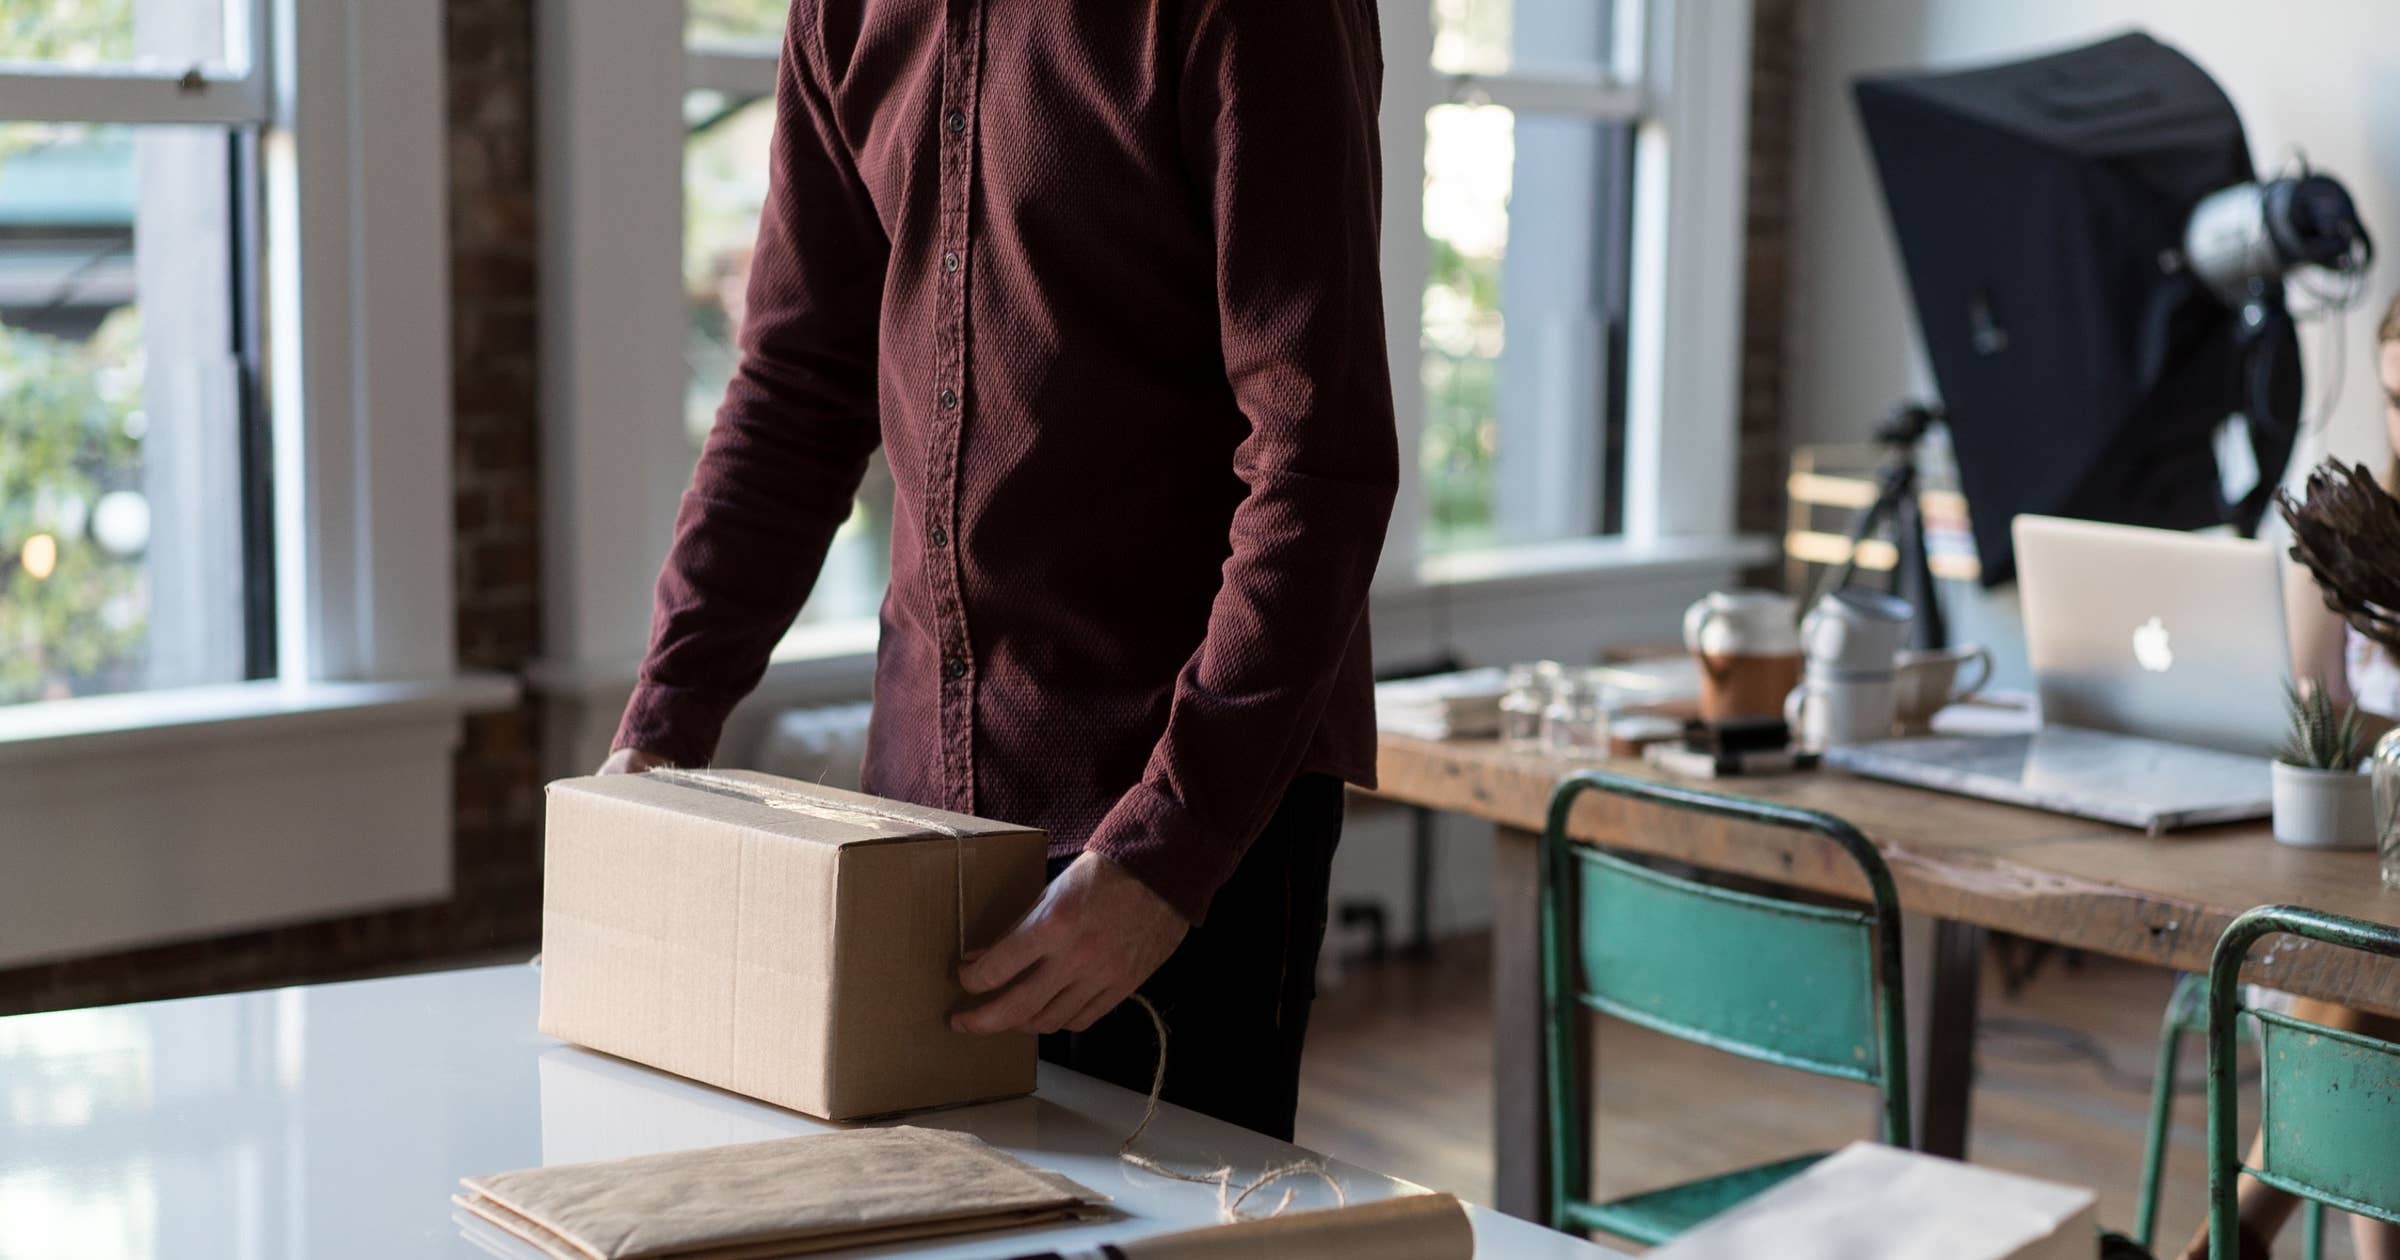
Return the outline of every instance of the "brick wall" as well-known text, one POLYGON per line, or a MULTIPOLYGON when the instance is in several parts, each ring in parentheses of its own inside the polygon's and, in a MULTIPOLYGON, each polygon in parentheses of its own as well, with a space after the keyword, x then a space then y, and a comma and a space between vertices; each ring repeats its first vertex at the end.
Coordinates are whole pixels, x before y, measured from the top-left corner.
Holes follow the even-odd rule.
MULTIPOLYGON (((1755 0, 1745 233, 1745 279, 1741 345, 1740 416, 1738 441, 1737 528, 1780 538, 1785 526, 1787 455, 1783 418, 1785 387, 1787 256, 1796 132, 1799 0, 1755 0)), ((1781 567, 1766 566, 1749 576, 1757 584, 1781 586, 1781 567)))
MULTIPOLYGON (((538 297, 534 135, 534 0, 448 0, 455 445, 457 640, 462 666, 478 670, 519 671, 540 652, 537 306, 538 297)), ((470 718, 457 760, 457 892, 447 945, 474 948, 535 938, 539 910, 540 721, 530 700, 515 710, 470 718)))
MULTIPOLYGON (((533 0, 447 0, 455 431, 457 633, 461 662, 468 668, 511 671, 531 660, 539 643, 535 201, 532 100, 533 0)), ((351 976, 455 957, 532 949, 538 926, 538 723, 530 707, 468 720, 456 764, 455 898, 452 903, 0 972, 0 1013, 79 1006, 351 976)))

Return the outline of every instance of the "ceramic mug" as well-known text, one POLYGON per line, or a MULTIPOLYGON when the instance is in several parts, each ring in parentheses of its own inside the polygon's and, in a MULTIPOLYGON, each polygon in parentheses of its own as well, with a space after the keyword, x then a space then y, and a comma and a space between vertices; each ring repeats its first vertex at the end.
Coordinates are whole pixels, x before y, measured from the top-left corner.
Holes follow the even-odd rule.
POLYGON ((1683 624, 1685 649, 1697 655, 1725 656, 1796 654, 1800 650, 1797 602, 1789 596, 1764 589, 1713 592, 1688 607, 1683 624))
POLYGON ((1889 673, 1894 669, 1896 657, 1914 617, 1913 607, 1905 600, 1880 592, 1844 587, 1824 595, 1801 623, 1800 640, 1803 653, 1811 668, 1850 673, 1889 673))
POLYGON ((1796 747, 1812 751, 1891 738, 1897 712, 1895 676, 1889 672, 1844 674, 1812 669, 1802 683, 1787 695, 1783 714, 1796 747))
POLYGON ((1989 682, 1994 664, 1990 650, 1978 644, 1947 650, 1915 650, 1899 652, 1895 671, 1897 716, 1902 729, 1917 733, 1929 728, 1933 716, 1946 707, 1971 699, 1989 682), (1973 681, 1959 682, 1961 673, 1970 673, 1973 681))
POLYGON ((1801 673, 1796 601, 1772 591, 1745 590, 1712 593, 1688 608, 1684 623, 1684 643, 1699 665, 1702 683, 1699 704, 1702 720, 1714 724, 1751 719, 1772 719, 1801 673))

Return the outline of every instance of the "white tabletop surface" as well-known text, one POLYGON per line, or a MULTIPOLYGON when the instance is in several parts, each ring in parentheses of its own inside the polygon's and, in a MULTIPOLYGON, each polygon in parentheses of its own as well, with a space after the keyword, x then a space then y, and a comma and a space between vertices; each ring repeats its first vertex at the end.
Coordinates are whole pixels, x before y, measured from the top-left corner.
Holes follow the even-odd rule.
MULTIPOLYGON (((462 1176, 800 1134, 832 1127, 797 1114, 548 1039, 535 1031, 538 973, 527 965, 0 1018, 0 1258, 279 1260, 500 1255, 538 1260, 538 1253, 457 1212, 448 1201, 462 1176)), ((1142 1097, 1045 1064, 1035 1097, 913 1117, 910 1123, 962 1130, 1110 1196, 1121 1215, 1112 1220, 983 1236, 906 1253, 947 1258, 997 1257, 1213 1224, 1215 1190, 1159 1178, 1116 1162, 1115 1148, 1141 1112, 1142 1097)), ((1255 1169, 1310 1157, 1308 1152, 1169 1106, 1144 1138, 1145 1152, 1179 1167, 1255 1169)), ((1595 1258, 1615 1253, 1477 1207, 1473 1213, 1480 1257, 1595 1258)), ((1331 1168, 1353 1202, 1415 1191, 1410 1184, 1335 1161, 1331 1168)), ((1331 1205, 1331 1190, 1297 1183, 1299 1207, 1331 1205)))

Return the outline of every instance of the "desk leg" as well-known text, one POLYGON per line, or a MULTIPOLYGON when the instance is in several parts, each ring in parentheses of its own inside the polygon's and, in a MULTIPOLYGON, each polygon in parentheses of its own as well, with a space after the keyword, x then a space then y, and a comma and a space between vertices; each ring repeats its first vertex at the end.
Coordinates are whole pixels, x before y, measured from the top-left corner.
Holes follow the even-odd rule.
POLYGON ((1548 1220, 1550 1130, 1543 1092, 1546 1059, 1540 1027, 1539 874, 1540 835, 1499 826, 1494 849, 1493 894, 1494 1141, 1497 1208, 1510 1215, 1540 1223, 1548 1220))
POLYGON ((1986 934, 1981 926, 1939 919, 1932 928, 1930 991, 1916 1061, 1914 1112, 1919 1149, 1927 1153, 1964 1160, 1967 1153, 1980 978, 1983 970, 1986 934))

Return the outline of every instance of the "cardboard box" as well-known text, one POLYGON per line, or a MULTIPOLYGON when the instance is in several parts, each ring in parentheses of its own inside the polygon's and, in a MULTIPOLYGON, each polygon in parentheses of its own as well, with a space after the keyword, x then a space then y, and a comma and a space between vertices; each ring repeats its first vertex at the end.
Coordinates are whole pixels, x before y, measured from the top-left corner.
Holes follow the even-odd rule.
POLYGON ((1650 1255, 1651 1260, 1733 1260, 1772 1255, 1782 1260, 2093 1260, 2099 1249, 2095 1194, 2088 1190, 1861 1141, 1835 1153, 1800 1174, 1703 1223, 1650 1255))
POLYGON ((548 788, 540 1029, 550 1035, 816 1116, 840 1120, 1024 1094, 1034 1088, 1036 1046, 1030 1034, 989 1037, 953 1033, 946 1019, 965 1000, 955 978, 962 937, 977 947, 999 939, 1034 902, 1044 884, 1044 838, 1040 832, 747 771, 662 771, 558 781, 548 788))

